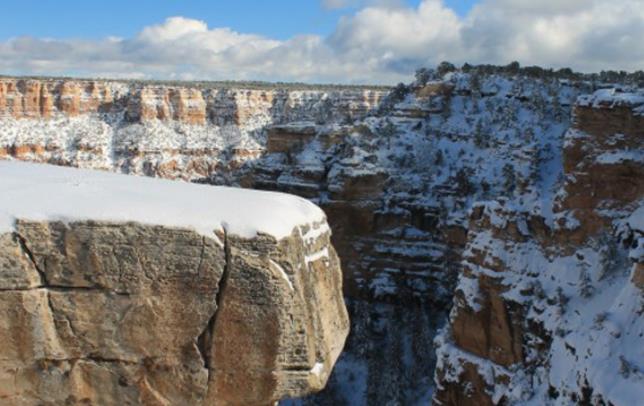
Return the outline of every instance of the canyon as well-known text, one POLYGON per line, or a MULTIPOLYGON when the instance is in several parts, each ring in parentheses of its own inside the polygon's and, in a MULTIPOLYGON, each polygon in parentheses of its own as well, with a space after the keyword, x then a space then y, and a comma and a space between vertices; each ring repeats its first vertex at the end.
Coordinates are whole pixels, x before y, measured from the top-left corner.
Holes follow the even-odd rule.
POLYGON ((626 404, 642 395, 642 298, 644 226, 643 200, 644 91, 635 85, 503 72, 455 71, 391 90, 376 88, 287 88, 148 83, 81 80, 0 78, 0 158, 28 161, 202 183, 285 192, 307 198, 325 211, 343 270, 343 287, 351 322, 351 334, 323 392, 284 404, 530 404, 626 404))

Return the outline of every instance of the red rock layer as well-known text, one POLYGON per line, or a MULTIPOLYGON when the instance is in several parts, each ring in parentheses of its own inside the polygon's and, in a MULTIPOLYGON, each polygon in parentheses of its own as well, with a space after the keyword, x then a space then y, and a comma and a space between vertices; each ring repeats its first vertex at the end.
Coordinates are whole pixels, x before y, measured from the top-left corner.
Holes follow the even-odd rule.
POLYGON ((0 80, 0 116, 9 116, 17 119, 30 118, 34 119, 51 117, 55 113, 62 113, 71 117, 89 113, 114 111, 115 103, 119 104, 118 111, 124 110, 129 121, 172 120, 193 125, 203 125, 207 123, 218 125, 230 124, 245 126, 270 119, 285 117, 291 120, 301 119, 302 108, 317 110, 328 110, 336 114, 353 118, 361 117, 376 106, 386 92, 380 91, 345 90, 339 91, 308 91, 273 89, 229 89, 143 85, 112 82, 73 80, 39 80, 6 78, 0 80))
POLYGON ((594 234, 608 223, 601 213, 601 209, 621 209, 644 196, 644 167, 641 161, 641 152, 644 148, 644 116, 635 112, 632 107, 627 105, 607 106, 578 106, 573 109, 574 121, 573 129, 567 133, 563 156, 564 172, 566 179, 563 198, 558 202, 556 209, 561 212, 571 211, 581 224, 573 237, 579 243, 594 234))
POLYGON ((106 84, 94 81, 83 82, 69 81, 46 81, 15 79, 0 79, 0 116, 10 116, 17 119, 28 118, 36 119, 41 118, 49 118, 56 111, 63 113, 71 117, 87 113, 96 112, 102 109, 108 109, 113 101, 110 88, 106 84))

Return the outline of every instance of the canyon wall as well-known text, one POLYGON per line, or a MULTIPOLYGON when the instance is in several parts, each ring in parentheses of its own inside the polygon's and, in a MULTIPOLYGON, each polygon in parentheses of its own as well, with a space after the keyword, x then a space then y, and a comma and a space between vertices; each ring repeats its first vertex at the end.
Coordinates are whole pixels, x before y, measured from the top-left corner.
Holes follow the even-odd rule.
POLYGON ((491 233, 487 212, 503 212, 515 226, 504 238, 523 249, 534 248, 530 232, 539 234, 547 247, 551 238, 579 250, 589 235, 606 229, 614 218, 625 218, 628 209, 617 216, 613 207, 597 210, 592 206, 612 192, 604 186, 619 184, 618 190, 631 191, 614 199, 631 205, 638 200, 637 163, 611 167, 612 154, 637 150, 641 127, 636 106, 607 84, 602 97, 579 99, 573 118, 572 109, 580 95, 591 94, 603 84, 554 78, 456 72, 426 83, 416 83, 399 92, 360 89, 326 90, 232 89, 98 82, 93 87, 110 89, 108 99, 93 110, 90 82, 71 82, 82 90, 77 115, 64 112, 61 81, 41 83, 52 101, 49 116, 24 114, 26 85, 13 85, 12 96, 0 96, 0 153, 6 157, 205 183, 284 191, 302 196, 320 205, 327 214, 344 272, 344 289, 352 321, 352 334, 325 391, 299 403, 374 404, 382 403, 426 404, 432 400, 450 405, 472 399, 493 402, 511 398, 490 395, 491 376, 481 373, 482 359, 501 366, 506 377, 518 374, 511 366, 520 365, 533 350, 526 348, 526 319, 522 306, 504 302, 505 286, 496 275, 481 276, 471 269, 485 266, 505 273, 504 261, 490 260, 484 249, 472 249, 478 238, 491 233), (485 293, 482 306, 465 307, 461 291, 473 292, 474 279, 485 293), (437 354, 432 344, 455 299, 450 325, 437 336, 437 354), (611 133, 609 138, 576 135, 582 134, 611 133), (470 398, 469 387, 477 388, 481 394, 470 398), (574 215, 594 220, 580 224, 574 215), (456 341, 451 332, 463 331, 456 341), (434 385, 434 365, 439 365, 434 385), (597 108, 602 102, 611 108, 597 108))
POLYGON ((515 404, 530 401, 542 404, 637 404, 642 395, 642 320, 643 298, 642 269, 644 175, 644 95, 603 90, 592 95, 581 97, 573 110, 574 124, 564 137, 563 160, 563 181, 557 194, 553 221, 549 222, 542 215, 518 210, 507 200, 477 204, 472 211, 466 249, 463 256, 463 268, 457 288, 449 326, 438 338, 437 403, 467 405, 515 404))

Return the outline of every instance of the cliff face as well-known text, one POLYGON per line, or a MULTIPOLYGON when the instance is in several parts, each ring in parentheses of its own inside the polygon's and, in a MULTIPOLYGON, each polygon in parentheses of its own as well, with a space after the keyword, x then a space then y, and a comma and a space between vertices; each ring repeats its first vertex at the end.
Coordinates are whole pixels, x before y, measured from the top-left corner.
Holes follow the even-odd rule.
MULTIPOLYGON (((175 121, 187 124, 203 125, 207 123, 220 124, 233 123, 244 128, 263 114, 273 121, 285 117, 292 121, 304 113, 309 120, 316 115, 312 110, 328 107, 329 112, 325 111, 317 114, 328 114, 341 119, 363 116, 378 104, 385 92, 374 90, 301 91, 212 88, 188 88, 177 86, 128 84, 116 82, 60 80, 29 80, 0 78, 0 111, 2 115, 17 118, 48 119, 61 113, 71 117, 92 113, 122 111, 130 122, 147 122, 152 120, 175 121)), ((320 119, 328 118, 320 115, 320 119)))
MULTIPOLYGON (((228 227, 205 235, 192 229, 190 221, 182 228, 150 223, 150 218, 137 216, 137 207, 118 206, 118 198, 105 198, 103 205, 87 209, 61 208, 54 202, 11 206, 23 197, 16 189, 8 191, 13 202, 1 201, 3 214, 19 216, 9 231, 0 233, 0 307, 2 311, 0 361, 0 403, 13 405, 60 404, 124 404, 267 405, 285 397, 302 396, 323 389, 348 333, 348 319, 343 299, 340 265, 330 241, 330 231, 324 220, 293 224, 293 231, 286 236, 267 234, 260 223, 247 222, 241 229, 235 212, 220 213, 228 227), (259 227, 255 237, 235 232, 259 227), (32 219, 65 217, 66 221, 32 219), (102 220, 113 215, 114 221, 102 220)), ((172 215, 173 202, 177 202, 176 212, 187 209, 185 204, 168 195, 169 202, 154 202, 156 183, 70 170, 21 166, 18 174, 6 171, 5 164, 0 169, 2 176, 15 177, 29 194, 38 193, 40 184, 25 173, 39 177, 60 174, 54 182, 58 194, 65 195, 67 203, 87 204, 82 189, 91 193, 120 194, 124 202, 146 199, 145 210, 153 211, 160 205, 164 213, 172 215)), ((185 195, 199 186, 177 188, 166 184, 167 191, 185 195)), ((278 206, 266 205, 264 214, 286 215, 278 206)), ((201 192, 205 204, 220 204, 201 192)), ((217 195, 219 200, 227 198, 226 191, 217 195)))
MULTIPOLYGON (((599 259, 582 251, 583 261, 569 256, 586 246, 588 238, 606 232, 616 219, 626 219, 641 195, 640 164, 631 160, 641 148, 641 116, 635 95, 609 90, 581 99, 572 110, 579 95, 593 94, 595 83, 553 79, 456 72, 424 85, 415 84, 404 94, 385 95, 378 91, 316 91, 183 88, 105 83, 114 99, 103 109, 73 117, 54 107, 49 118, 15 118, 7 107, 0 121, 0 154, 16 158, 214 184, 283 191, 300 195, 320 205, 326 212, 344 272, 344 287, 352 320, 352 335, 325 392, 304 402, 378 404, 388 401, 409 404, 427 404, 437 386, 436 401, 459 403, 471 399, 468 387, 479 388, 474 401, 494 403, 524 384, 515 384, 516 368, 532 355, 534 327, 522 299, 510 303, 506 298, 516 279, 503 280, 509 269, 522 268, 509 259, 511 246, 525 251, 524 264, 531 248, 549 255, 554 243, 559 244, 563 261, 592 262, 599 259), (438 361, 432 343, 454 299, 456 304, 449 327, 438 337, 438 361), (499 395, 492 398, 488 390, 494 379, 482 372, 483 363, 499 373, 499 395), (492 233, 508 247, 487 246, 478 240, 492 233), (481 289, 480 303, 465 299, 474 288, 481 289), (488 219, 507 218, 510 230, 488 219), (475 206, 476 201, 503 201, 485 206, 475 206), (439 365, 436 385, 432 382, 436 361, 439 365)), ((552 389, 563 393, 563 383, 552 389)), ((564 290, 567 281, 556 279, 564 290)), ((600 247, 616 245, 597 242, 600 247)))
POLYGON ((574 109, 574 126, 566 133, 563 154, 564 179, 556 199, 554 222, 549 224, 542 216, 518 210, 508 200, 478 205, 472 212, 466 249, 463 258, 463 270, 457 288, 449 326, 439 337, 436 403, 469 405, 519 403, 529 400, 544 404, 636 404, 641 395, 642 323, 642 264, 644 179, 642 153, 644 146, 642 95, 604 90, 580 99, 574 109))
POLYGON ((574 124, 565 137, 563 166, 564 164, 565 183, 558 200, 556 210, 572 213, 580 224, 575 236, 580 242, 608 227, 619 211, 627 210, 644 195, 644 172, 642 151, 644 147, 644 112, 637 94, 615 92, 610 90, 604 90, 580 99, 573 112, 574 124))
POLYGON ((45 81, 0 79, 0 115, 3 125, 0 146, 0 155, 51 163, 192 180, 208 177, 214 174, 224 175, 260 155, 264 127, 269 124, 305 120, 317 122, 344 122, 363 116, 377 106, 384 92, 363 90, 311 91, 193 88, 130 85, 116 82, 45 81))

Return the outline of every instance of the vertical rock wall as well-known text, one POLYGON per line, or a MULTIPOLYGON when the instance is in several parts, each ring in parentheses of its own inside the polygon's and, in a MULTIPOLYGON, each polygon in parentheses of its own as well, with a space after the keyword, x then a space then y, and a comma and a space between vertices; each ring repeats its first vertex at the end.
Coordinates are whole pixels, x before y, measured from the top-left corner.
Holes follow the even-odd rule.
POLYGON ((344 345, 349 326, 343 298, 340 265, 331 243, 327 223, 297 225, 291 236, 278 240, 265 234, 249 239, 226 233, 207 237, 190 230, 132 223, 109 223, 93 221, 61 222, 18 221, 13 232, 0 234, 0 336, 4 344, 0 348, 0 404, 17 405, 62 404, 119 404, 268 405, 286 397, 298 397, 322 390, 344 345))

